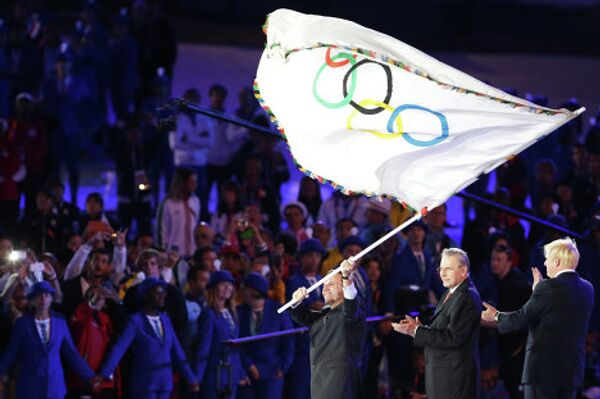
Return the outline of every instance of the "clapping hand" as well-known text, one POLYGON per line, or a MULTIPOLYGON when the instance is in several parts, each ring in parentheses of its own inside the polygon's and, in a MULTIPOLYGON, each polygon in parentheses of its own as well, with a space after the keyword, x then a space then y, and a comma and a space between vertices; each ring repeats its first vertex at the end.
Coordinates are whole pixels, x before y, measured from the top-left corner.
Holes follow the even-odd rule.
POLYGON ((485 302, 482 303, 485 309, 481 314, 481 319, 486 322, 491 322, 495 321, 495 316, 497 312, 497 309, 493 306, 485 302))
POLYGON ((398 323, 392 323, 392 327, 395 331, 405 335, 409 335, 414 337, 416 333, 417 327, 422 325, 418 317, 416 319, 406 314, 405 318, 398 323))
POLYGON ((544 279, 541 272, 540 271, 537 267, 533 267, 531 268, 533 277, 533 282, 532 289, 535 289, 536 285, 542 281, 544 280, 544 279))

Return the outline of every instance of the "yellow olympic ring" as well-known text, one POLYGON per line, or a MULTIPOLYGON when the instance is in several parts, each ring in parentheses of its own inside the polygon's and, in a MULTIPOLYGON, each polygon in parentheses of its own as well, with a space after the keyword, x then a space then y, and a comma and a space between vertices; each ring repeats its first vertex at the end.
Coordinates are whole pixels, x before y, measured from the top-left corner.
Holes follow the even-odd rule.
MULTIPOLYGON (((370 133, 378 137, 385 139, 391 139, 403 136, 403 128, 402 121, 399 115, 396 119, 397 132, 389 133, 383 133, 379 131, 366 129, 356 129, 358 130, 370 133)), ((359 102, 360 107, 370 106, 374 106, 383 108, 391 112, 394 112, 394 108, 386 103, 380 101, 369 99, 365 99, 359 102)), ((348 130, 353 130, 351 122, 356 115, 359 111, 356 109, 354 109, 347 119, 347 124, 346 126, 348 130)))

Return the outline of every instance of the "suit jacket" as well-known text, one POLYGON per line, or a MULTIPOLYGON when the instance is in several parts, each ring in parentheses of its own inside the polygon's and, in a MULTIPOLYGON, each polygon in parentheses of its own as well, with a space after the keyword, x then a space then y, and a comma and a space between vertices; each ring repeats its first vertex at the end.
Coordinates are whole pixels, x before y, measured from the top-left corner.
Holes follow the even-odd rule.
POLYGON ((385 311, 390 312, 394 312, 394 300, 395 290, 401 286, 416 285, 435 292, 439 298, 443 292, 443 287, 440 279, 431 260, 432 256, 425 248, 423 252, 425 263, 425 275, 423 279, 420 274, 418 261, 408 245, 394 257, 389 277, 385 285, 385 311))
POLYGON ((131 316, 122 334, 111 349, 100 370, 99 374, 107 378, 112 374, 126 351, 131 348, 132 360, 129 387, 132 397, 142 397, 147 392, 169 391, 173 390, 173 365, 179 370, 189 384, 196 382, 181 346, 169 319, 165 313, 158 313, 163 327, 164 336, 160 340, 144 313, 138 312, 131 316))
MULTIPOLYGON (((247 370, 251 365, 255 365, 258 369, 261 380, 269 380, 277 378, 277 372, 278 370, 285 374, 292 364, 294 357, 294 341, 293 337, 289 336, 270 340, 243 345, 241 349, 241 358, 243 366, 247 370)), ((266 299, 261 322, 256 329, 256 335, 286 330, 292 328, 292 324, 288 313, 278 314, 277 311, 279 304, 269 299, 266 299)), ((250 306, 246 304, 242 304, 237 307, 240 328, 239 337, 251 336, 252 310, 250 306)))
POLYGON ((482 307, 479 295, 471 280, 467 279, 460 284, 444 304, 448 292, 443 296, 429 325, 418 327, 414 339, 414 344, 425 348, 425 371, 426 391, 428 399, 474 399, 479 397, 479 375, 480 371, 479 342, 479 327, 482 307))
POLYGON ((20 364, 20 374, 18 378, 15 397, 25 399, 45 399, 49 397, 63 398, 66 393, 63 368, 61 362, 61 357, 78 376, 88 382, 95 374, 79 354, 74 345, 65 320, 61 316, 52 315, 50 323, 50 338, 48 343, 44 344, 40 338, 33 316, 25 315, 16 320, 10 342, 0 362, 0 375, 6 375, 17 360, 20 364))
POLYGON ((228 385, 228 367, 220 367, 221 362, 229 362, 231 369, 231 384, 235 389, 241 379, 247 375, 242 368, 239 349, 230 347, 224 344, 223 341, 239 337, 239 324, 236 323, 232 330, 229 324, 222 315, 210 307, 206 307, 199 319, 199 340, 196 346, 196 352, 193 361, 194 372, 197 379, 201 384, 200 398, 215 398, 218 390, 222 389, 228 385), (219 375, 221 380, 216 381, 219 375))
POLYGON ((311 399, 356 399, 362 396, 360 367, 363 347, 366 339, 366 310, 362 297, 358 294, 354 300, 345 299, 343 304, 333 309, 326 307, 319 311, 311 310, 303 304, 291 310, 292 317, 297 323, 310 327, 311 399))
POLYGON ((507 313, 501 312, 498 316, 498 327, 501 333, 529 328, 522 382, 526 384, 532 384, 571 388, 579 387, 583 383, 584 369, 584 349, 586 336, 594 301, 594 288, 588 281, 581 278, 577 272, 566 272, 554 278, 545 280, 537 284, 528 302, 519 310, 507 313))

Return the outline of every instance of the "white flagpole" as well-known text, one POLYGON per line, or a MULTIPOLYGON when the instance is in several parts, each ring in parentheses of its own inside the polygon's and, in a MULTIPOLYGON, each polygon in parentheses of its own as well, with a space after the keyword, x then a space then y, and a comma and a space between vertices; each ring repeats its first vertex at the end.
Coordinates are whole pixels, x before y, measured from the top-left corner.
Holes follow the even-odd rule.
MULTIPOLYGON (((350 258, 351 261, 357 261, 382 243, 396 234, 409 225, 421 218, 421 213, 417 213, 400 225, 383 236, 356 255, 350 258)), ((341 264, 336 268, 333 271, 325 276, 320 280, 308 288, 306 292, 310 293, 322 285, 330 279, 337 273, 341 272, 341 264)), ((283 312, 297 303, 292 299, 276 311, 280 314, 283 312)))

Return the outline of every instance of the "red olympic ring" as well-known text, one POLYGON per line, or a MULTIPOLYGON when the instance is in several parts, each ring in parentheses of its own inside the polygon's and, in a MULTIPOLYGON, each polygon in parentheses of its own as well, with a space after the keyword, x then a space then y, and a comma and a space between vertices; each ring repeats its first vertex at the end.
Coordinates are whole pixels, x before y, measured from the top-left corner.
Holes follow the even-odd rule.
MULTIPOLYGON (((351 62, 347 59, 343 59, 342 61, 333 61, 331 58, 331 47, 328 47, 326 53, 325 58, 327 65, 333 68, 341 67, 351 62)), ((352 55, 355 59, 356 59, 356 55, 352 55)))

